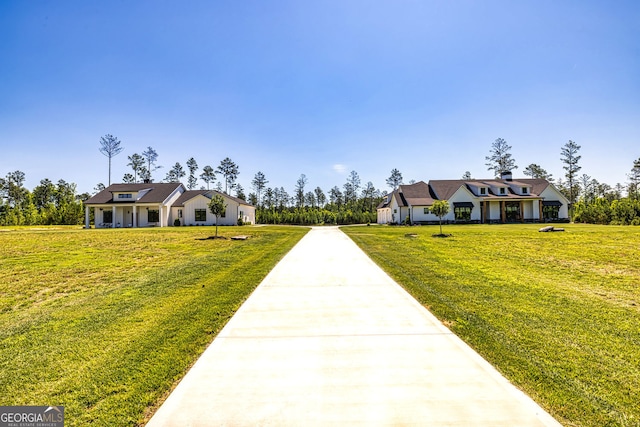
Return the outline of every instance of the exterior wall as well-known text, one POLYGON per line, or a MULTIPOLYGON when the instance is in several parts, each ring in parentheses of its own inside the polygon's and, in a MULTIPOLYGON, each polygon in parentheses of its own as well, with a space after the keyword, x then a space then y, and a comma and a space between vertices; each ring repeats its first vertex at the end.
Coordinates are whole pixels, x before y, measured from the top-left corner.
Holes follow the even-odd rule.
POLYGON ((544 200, 556 200, 560 201, 563 205, 559 208, 559 219, 569 219, 569 213, 568 208, 569 202, 551 183, 541 194, 544 200))
POLYGON ((500 206, 500 201, 485 201, 485 205, 487 206, 488 210, 488 217, 489 221, 500 221, 501 219, 500 206))
POLYGON ((402 222, 406 216, 407 211, 405 207, 403 216, 403 209, 397 203, 395 197, 392 197, 391 203, 389 208, 390 212, 390 223, 394 223, 398 224, 402 222))
POLYGON ((163 203, 163 208, 161 212, 161 216, 162 226, 169 226, 173 225, 173 222, 176 217, 174 217, 172 207, 175 202, 182 194, 185 190, 181 184, 163 203))
POLYGON ((473 203, 473 207, 471 211, 471 221, 481 221, 481 216, 480 201, 470 192, 466 188, 462 187, 457 190, 449 200, 450 210, 446 217, 442 218, 451 221, 455 221, 454 203, 467 202, 473 203))
POLYGON ((389 207, 385 208, 377 209, 377 223, 380 224, 386 224, 391 222, 391 209, 389 207))
MULTIPOLYGON (((208 204, 210 203, 210 199, 202 195, 198 195, 192 199, 187 201, 182 209, 183 212, 182 225, 215 225, 215 218, 209 210, 208 204), (206 213, 206 221, 196 221, 195 216, 195 209, 203 209, 206 213)), ((222 220, 227 218, 220 218, 220 222, 219 225, 222 225, 222 220)))
POLYGON ((242 214, 242 219, 243 223, 247 224, 248 223, 253 224, 251 225, 255 224, 256 209, 254 206, 246 205, 239 205, 239 210, 242 214))
MULTIPOLYGON (((210 199, 201 195, 199 195, 184 203, 184 207, 181 208, 183 212, 183 217, 181 220, 181 225, 215 225, 217 219, 209 210, 208 204, 210 203, 210 199), (204 209, 206 213, 206 221, 195 221, 195 209, 204 209)), ((255 207, 248 205, 240 204, 232 199, 224 198, 227 205, 225 217, 218 218, 218 225, 237 225, 237 220, 242 211, 243 221, 247 223, 255 224, 255 207)), ((175 207, 172 210, 172 217, 177 218, 179 208, 175 207)))
POLYGON ((542 214, 540 211, 540 202, 539 200, 535 200, 533 201, 532 202, 532 218, 537 221, 541 220, 542 214))
POLYGON ((414 222, 429 222, 438 221, 439 219, 437 216, 431 213, 427 214, 424 214, 424 208, 432 208, 429 206, 411 206, 411 220, 414 222))
POLYGON ((535 200, 530 200, 522 201, 523 211, 524 220, 536 220, 539 218, 534 216, 534 211, 533 213, 534 207, 532 206, 537 205, 538 205, 538 201, 537 199, 535 200))

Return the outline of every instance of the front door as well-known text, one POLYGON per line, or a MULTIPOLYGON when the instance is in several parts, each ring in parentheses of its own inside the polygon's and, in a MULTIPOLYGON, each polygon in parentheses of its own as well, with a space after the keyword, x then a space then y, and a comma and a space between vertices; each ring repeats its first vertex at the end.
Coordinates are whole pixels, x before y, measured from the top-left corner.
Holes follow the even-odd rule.
POLYGON ((505 202, 505 212, 506 222, 519 222, 521 218, 520 215, 520 202, 510 202, 505 202))

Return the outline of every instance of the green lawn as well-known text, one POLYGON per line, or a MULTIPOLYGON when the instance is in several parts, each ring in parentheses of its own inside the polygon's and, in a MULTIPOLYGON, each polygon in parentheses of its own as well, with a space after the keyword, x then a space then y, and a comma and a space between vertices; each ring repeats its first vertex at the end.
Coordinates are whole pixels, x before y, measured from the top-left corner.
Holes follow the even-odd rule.
POLYGON ((344 231, 382 267, 456 333, 566 426, 640 426, 640 227, 597 226, 565 224, 566 232, 538 233, 539 225, 444 225, 444 232, 454 234, 449 238, 435 238, 431 235, 439 232, 437 226, 409 227, 344 227, 344 231))
POLYGON ((133 426, 142 424, 253 290, 272 268, 308 230, 303 228, 285 227, 220 227, 220 235, 246 234, 251 237, 245 241, 217 240, 197 240, 214 234, 214 227, 177 227, 150 229, 83 230, 77 228, 0 229, 0 405, 65 405, 65 425, 133 426))

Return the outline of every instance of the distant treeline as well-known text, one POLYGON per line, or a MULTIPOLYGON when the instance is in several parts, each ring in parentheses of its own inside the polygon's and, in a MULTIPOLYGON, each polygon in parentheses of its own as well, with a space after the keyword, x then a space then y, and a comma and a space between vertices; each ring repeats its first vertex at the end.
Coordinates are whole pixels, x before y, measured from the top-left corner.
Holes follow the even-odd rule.
POLYGON ((256 222, 262 224, 280 224, 303 225, 315 225, 328 224, 341 225, 354 224, 375 223, 377 219, 377 212, 364 211, 358 210, 354 211, 347 208, 338 209, 334 211, 325 208, 311 207, 305 207, 301 208, 288 208, 281 210, 259 208, 256 212, 256 222))
POLYGON ((0 178, 0 225, 75 225, 83 223, 84 215, 83 201, 90 197, 87 193, 80 195, 76 194, 76 185, 60 179, 56 184, 47 179, 41 180, 39 185, 30 191, 24 187, 25 174, 19 170, 8 174, 5 178, 0 178))
POLYGON ((622 225, 640 225, 640 200, 636 198, 625 198, 610 200, 603 198, 598 198, 591 200, 580 200, 574 206, 574 222, 599 224, 622 225))

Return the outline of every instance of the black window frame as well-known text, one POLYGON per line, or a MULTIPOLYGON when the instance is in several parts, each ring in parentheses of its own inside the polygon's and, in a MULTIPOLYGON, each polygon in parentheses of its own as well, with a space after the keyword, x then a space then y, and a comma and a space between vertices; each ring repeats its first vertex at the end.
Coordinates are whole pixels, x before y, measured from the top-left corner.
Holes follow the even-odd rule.
POLYGON ((196 222, 206 222, 206 216, 207 210, 205 209, 194 209, 194 217, 196 222))
POLYGON ((147 222, 149 223, 153 223, 160 222, 160 211, 156 209, 149 209, 147 212, 147 222))
POLYGON ((472 207, 466 207, 460 206, 458 207, 454 207, 454 216, 456 221, 470 221, 471 217, 472 207))
POLYGON ((545 205, 544 207, 543 205, 543 218, 546 220, 554 220, 559 219, 559 216, 560 206, 549 205, 545 205))

